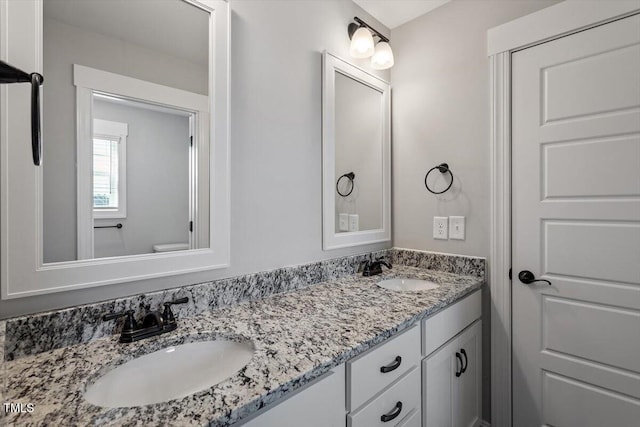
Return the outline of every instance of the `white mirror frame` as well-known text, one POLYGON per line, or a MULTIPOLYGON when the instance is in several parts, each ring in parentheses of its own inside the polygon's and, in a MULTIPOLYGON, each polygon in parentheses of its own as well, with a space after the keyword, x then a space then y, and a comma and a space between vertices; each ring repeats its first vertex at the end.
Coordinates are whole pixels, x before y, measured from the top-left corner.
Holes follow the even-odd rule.
POLYGON ((390 127, 391 105, 391 88, 389 83, 359 68, 332 54, 325 51, 323 55, 322 119, 323 123, 322 144, 323 199, 323 249, 327 250, 391 241, 391 131, 390 127), (382 198, 382 228, 378 229, 339 233, 335 232, 335 132, 335 77, 336 71, 374 89, 381 93, 382 129, 382 175, 383 179, 382 198))
MULTIPOLYGON (((210 225, 209 236, 210 248, 193 250, 43 264, 42 232, 43 228, 42 183, 42 167, 34 166, 31 157, 30 117, 30 86, 25 84, 0 85, 0 275, 2 300, 71 290, 228 267, 230 252, 230 207, 229 182, 228 103, 230 14, 227 2, 220 0, 183 0, 210 12, 209 49, 209 108, 211 112, 210 151, 210 225)), ((43 0, 26 1, 0 0, 0 59, 28 72, 42 72, 43 62, 42 46, 43 0)), ((46 97, 46 74, 42 94, 46 97)), ((47 135, 43 135, 43 146, 47 135)))

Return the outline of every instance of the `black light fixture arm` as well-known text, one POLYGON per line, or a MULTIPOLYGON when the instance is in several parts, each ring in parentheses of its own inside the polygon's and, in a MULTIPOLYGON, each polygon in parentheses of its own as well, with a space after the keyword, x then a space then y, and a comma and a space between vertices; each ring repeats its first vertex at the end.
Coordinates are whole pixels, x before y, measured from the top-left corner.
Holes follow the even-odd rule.
POLYGON ((372 32, 382 41, 388 43, 389 39, 383 35, 378 31, 368 24, 359 18, 355 17, 353 18, 356 23, 350 23, 348 27, 349 36, 351 39, 353 35, 358 28, 363 27, 368 28, 372 32))
POLYGON ((0 84, 23 83, 31 83, 31 125, 32 147, 32 153, 34 165, 39 166, 41 163, 42 154, 41 135, 40 106, 40 87, 44 81, 44 77, 38 73, 27 73, 0 60, 0 84))

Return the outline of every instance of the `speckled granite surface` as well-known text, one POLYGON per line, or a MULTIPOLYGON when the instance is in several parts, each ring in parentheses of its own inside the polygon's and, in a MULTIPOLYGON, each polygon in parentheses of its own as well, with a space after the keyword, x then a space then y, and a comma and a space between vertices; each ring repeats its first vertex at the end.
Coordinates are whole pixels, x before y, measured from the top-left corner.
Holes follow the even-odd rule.
POLYGON ((446 272, 457 274, 474 276, 484 278, 486 274, 486 258, 457 255, 397 248, 393 248, 388 251, 388 255, 394 264, 446 272))
MULTIPOLYGON (((4 346, 6 359, 10 360, 76 344, 85 343, 114 334, 121 329, 122 321, 102 322, 101 317, 103 313, 133 309, 139 314, 149 310, 159 310, 163 302, 172 300, 185 296, 189 296, 189 304, 174 306, 174 313, 182 318, 194 316, 214 309, 233 305, 246 300, 260 299, 268 296, 300 289, 313 284, 354 274, 360 262, 368 258, 370 254, 361 254, 251 274, 151 293, 137 295, 99 303, 78 306, 70 308, 9 319, 7 323, 6 342, 4 346)), ((373 252, 373 256, 388 256, 387 251, 373 252)))
POLYGON ((397 265, 381 277, 409 277, 428 279, 440 283, 440 287, 429 291, 400 293, 387 290, 374 286, 381 276, 366 278, 356 275, 339 278, 307 288, 258 300, 245 301, 234 306, 208 311, 196 316, 180 320, 178 331, 132 344, 118 344, 116 335, 6 362, 5 401, 35 404, 35 411, 30 414, 13 414, 0 421, 17 425, 136 425, 197 425, 228 426, 351 358, 410 326, 415 322, 480 287, 484 279, 477 276, 464 276, 397 265), (107 409, 88 404, 83 400, 82 393, 87 383, 109 369, 135 357, 180 342, 208 339, 218 336, 252 341, 256 349, 253 359, 239 373, 209 389, 178 400, 143 407, 107 409))
MULTIPOLYGON (((139 313, 160 308, 163 302, 173 300, 185 296, 189 296, 189 303, 175 307, 174 311, 182 318, 194 316, 214 309, 233 305, 242 301, 260 299, 268 296, 300 289, 310 285, 354 274, 359 264, 368 258, 370 254, 360 254, 230 278, 128 297, 11 319, 7 321, 6 342, 3 346, 5 359, 10 360, 76 344, 90 342, 96 339, 109 336, 120 330, 122 322, 103 322, 100 317, 103 313, 133 309, 139 313)), ((485 258, 470 257, 394 248, 376 252, 372 256, 388 256, 394 265, 402 265, 485 278, 485 258)))

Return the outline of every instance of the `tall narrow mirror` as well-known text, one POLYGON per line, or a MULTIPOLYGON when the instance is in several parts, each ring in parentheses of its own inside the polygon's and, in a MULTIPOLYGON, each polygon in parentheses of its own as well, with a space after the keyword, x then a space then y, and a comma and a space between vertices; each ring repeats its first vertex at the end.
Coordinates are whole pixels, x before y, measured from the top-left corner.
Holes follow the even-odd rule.
POLYGON ((323 94, 323 248, 328 249, 390 240, 390 87, 388 83, 369 73, 326 52, 324 57, 323 94))
POLYGON ((47 82, 43 92, 43 262, 48 263, 186 250, 209 247, 208 228, 209 137, 209 12, 184 0, 166 0, 152 3, 138 0, 45 0, 43 4, 43 73, 47 82))

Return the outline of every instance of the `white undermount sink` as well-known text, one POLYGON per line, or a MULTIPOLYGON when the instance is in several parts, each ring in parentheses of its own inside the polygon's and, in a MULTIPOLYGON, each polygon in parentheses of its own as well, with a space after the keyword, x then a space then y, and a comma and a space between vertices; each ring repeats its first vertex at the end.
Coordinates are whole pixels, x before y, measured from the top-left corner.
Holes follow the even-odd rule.
POLYGON ((377 282, 378 286, 389 290, 396 291, 420 291, 434 289, 440 286, 436 283, 431 281, 425 280, 416 279, 396 278, 388 279, 377 282))
POLYGON ((222 339, 212 341, 194 342, 168 347, 134 359, 108 372, 86 388, 84 396, 87 401, 98 406, 114 408, 140 406, 163 402, 184 397, 208 388, 232 376, 246 365, 254 355, 254 346, 248 342, 240 343, 222 339))

